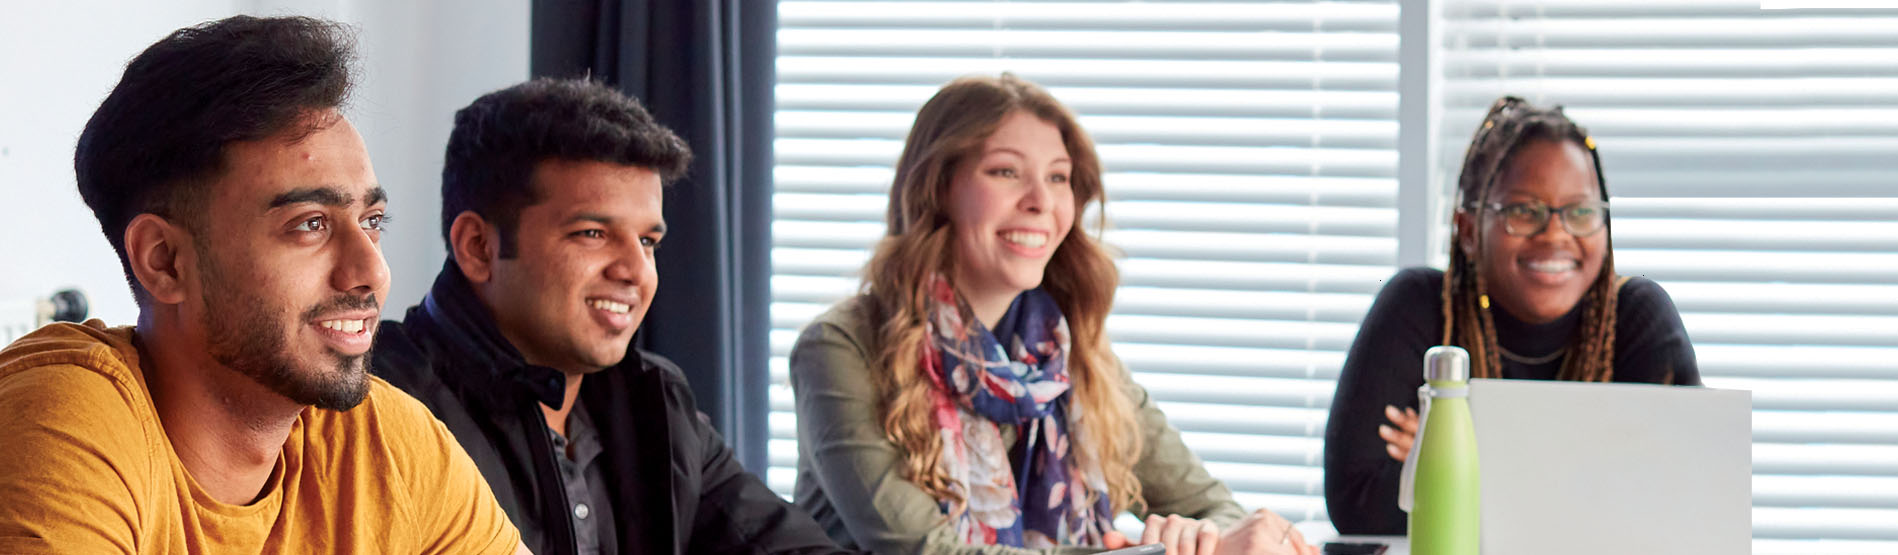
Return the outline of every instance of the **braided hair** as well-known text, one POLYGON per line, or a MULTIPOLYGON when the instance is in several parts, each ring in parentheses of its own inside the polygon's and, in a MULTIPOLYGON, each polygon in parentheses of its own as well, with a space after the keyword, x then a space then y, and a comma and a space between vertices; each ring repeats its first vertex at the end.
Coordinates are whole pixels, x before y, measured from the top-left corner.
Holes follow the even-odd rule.
MULTIPOLYGON (((1467 150, 1458 182, 1458 210, 1470 211, 1476 223, 1490 202, 1490 196, 1511 157, 1521 145, 1538 140, 1569 141, 1583 147, 1589 153, 1603 202, 1609 198, 1595 144, 1585 131, 1566 116, 1560 106, 1544 109, 1535 107, 1519 97, 1506 96, 1493 103, 1467 150)), ((1475 258, 1482 250, 1482 233, 1476 233, 1476 247, 1467 252, 1454 240, 1442 287, 1443 344, 1460 346, 1471 353, 1471 377, 1496 378, 1501 376, 1501 355, 1486 283, 1475 258)), ((1606 382, 1612 379, 1619 280, 1615 276, 1611 238, 1608 242, 1601 271, 1580 302, 1586 304, 1582 320, 1568 346, 1566 357, 1556 377, 1561 380, 1606 382)), ((1609 233, 1606 221, 1602 233, 1609 233)))

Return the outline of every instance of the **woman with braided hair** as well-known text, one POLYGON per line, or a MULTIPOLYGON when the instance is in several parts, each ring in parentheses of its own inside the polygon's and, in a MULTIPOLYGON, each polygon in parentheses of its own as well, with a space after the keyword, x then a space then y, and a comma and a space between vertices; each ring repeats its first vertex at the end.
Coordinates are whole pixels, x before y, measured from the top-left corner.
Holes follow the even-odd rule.
POLYGON ((1459 180, 1449 269, 1410 268, 1397 273, 1382 289, 1362 324, 1339 379, 1326 433, 1325 469, 1327 506, 1334 525, 1343 534, 1405 534, 1408 517, 1396 505, 1402 461, 1409 455, 1417 424, 1416 405, 1424 350, 1436 345, 1455 345, 1470 351, 1473 377, 1698 385, 1700 380, 1692 348, 1671 298, 1655 281, 1616 275, 1610 246, 1608 194, 1593 140, 1558 108, 1539 109, 1516 97, 1504 97, 1493 104, 1469 146, 1459 180))

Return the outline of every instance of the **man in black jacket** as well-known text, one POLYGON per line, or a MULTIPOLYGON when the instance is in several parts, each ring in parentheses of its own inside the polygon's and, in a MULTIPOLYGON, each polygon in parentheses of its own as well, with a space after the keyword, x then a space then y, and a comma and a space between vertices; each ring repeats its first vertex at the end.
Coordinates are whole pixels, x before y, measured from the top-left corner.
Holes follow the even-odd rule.
POLYGON ((666 232, 661 210, 663 181, 680 175, 691 157, 688 147, 629 97, 596 82, 539 79, 485 95, 457 113, 444 162, 442 227, 451 254, 428 295, 399 322, 384 322, 376 338, 374 372, 427 404, 464 445, 534 553, 772 553, 837 551, 834 545, 808 516, 779 498, 733 459, 730 449, 696 409, 683 373, 667 359, 628 347, 657 289, 653 251, 666 232))

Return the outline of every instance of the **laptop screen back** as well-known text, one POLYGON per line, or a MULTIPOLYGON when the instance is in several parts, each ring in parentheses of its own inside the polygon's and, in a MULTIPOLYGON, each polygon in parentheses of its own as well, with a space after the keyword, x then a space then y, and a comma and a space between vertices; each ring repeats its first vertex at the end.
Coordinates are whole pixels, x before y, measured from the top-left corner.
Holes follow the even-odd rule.
POLYGON ((1482 485, 1482 542, 1484 554, 1715 553, 1749 553, 1751 548, 1751 410, 1749 391, 1646 385, 1472 379, 1470 401, 1477 438, 1482 485))

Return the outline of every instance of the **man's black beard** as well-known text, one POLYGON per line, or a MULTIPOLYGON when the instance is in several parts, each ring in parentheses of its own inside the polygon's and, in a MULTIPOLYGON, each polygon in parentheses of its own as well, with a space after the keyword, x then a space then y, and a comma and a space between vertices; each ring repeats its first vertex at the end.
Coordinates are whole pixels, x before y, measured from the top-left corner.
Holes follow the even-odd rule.
MULTIPOLYGON (((288 340, 284 335, 284 311, 267 309, 270 304, 227 279, 211 260, 201 259, 205 310, 202 324, 208 332, 208 351, 214 360, 247 376, 271 390, 297 403, 332 410, 345 411, 359 404, 368 392, 367 353, 352 356, 326 351, 326 358, 334 358, 334 363, 300 367, 288 351, 288 340)), ((379 304, 372 294, 361 297, 339 295, 304 312, 296 322, 300 327, 324 314, 347 309, 379 309, 379 304)))

